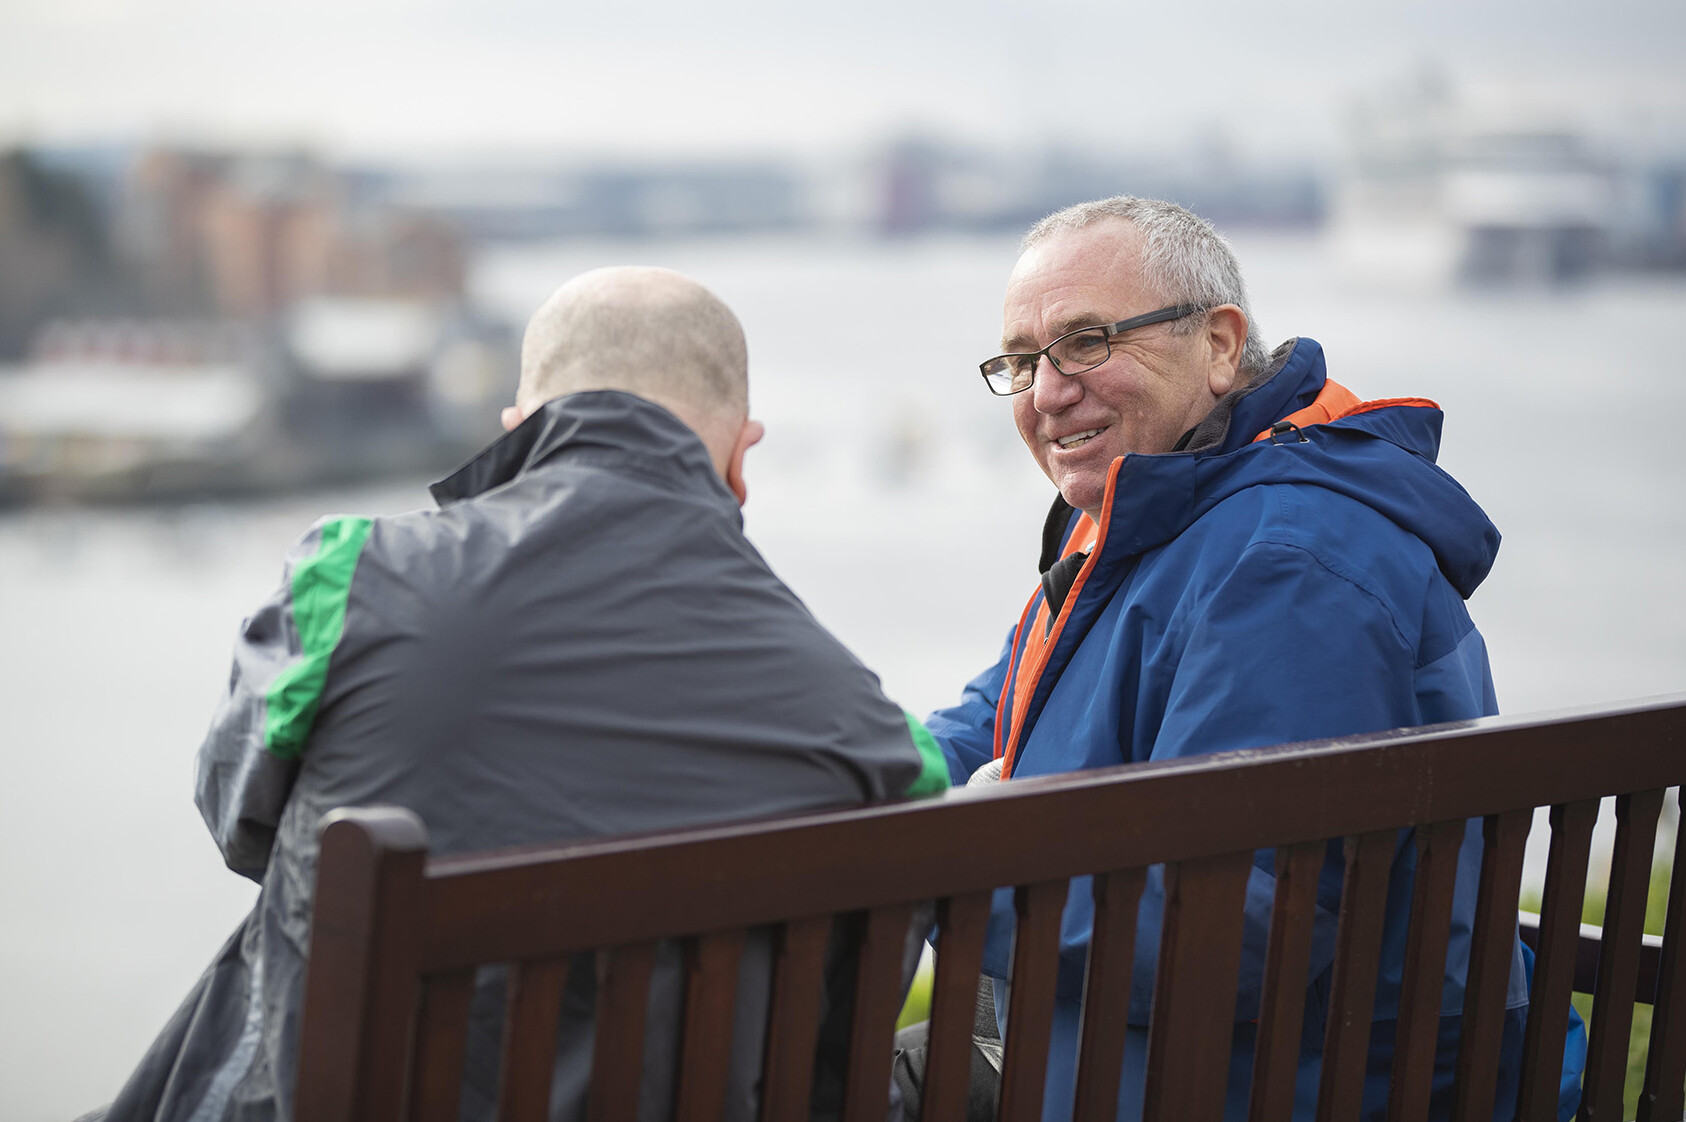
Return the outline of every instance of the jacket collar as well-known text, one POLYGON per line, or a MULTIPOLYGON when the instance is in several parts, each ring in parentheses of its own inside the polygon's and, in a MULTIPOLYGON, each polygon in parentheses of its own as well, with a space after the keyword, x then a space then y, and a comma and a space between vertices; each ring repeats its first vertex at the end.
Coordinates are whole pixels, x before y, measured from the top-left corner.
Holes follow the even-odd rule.
POLYGON ((1314 401, 1326 382, 1326 366, 1321 348, 1314 340, 1294 338, 1283 343, 1272 353, 1270 363, 1245 386, 1233 390, 1218 401, 1207 417, 1187 433, 1176 451, 1195 453, 1229 452, 1251 441, 1253 434, 1314 401))
MULTIPOLYGON (((1313 340, 1294 337, 1274 350, 1269 365, 1245 386, 1236 388, 1219 400, 1207 417, 1187 432, 1170 454, 1131 454, 1116 460, 1110 470, 1105 517, 1110 528, 1106 540, 1110 553, 1122 547, 1127 558, 1179 534, 1196 514, 1190 508, 1196 486, 1196 461, 1235 450, 1251 441, 1251 435, 1316 399, 1327 379, 1323 349, 1313 340)), ((1064 544, 1076 522, 1076 512, 1057 492, 1044 527, 1040 571, 1047 572, 1064 551, 1064 544)))
POLYGON ((1110 550, 1123 546, 1123 556, 1131 556, 1176 537, 1212 503, 1234 489, 1256 481, 1235 469, 1230 455, 1250 445, 1254 434, 1316 399, 1328 378, 1322 348, 1312 339, 1298 338, 1278 350, 1270 367, 1250 384, 1225 396, 1212 427, 1198 426, 1191 443, 1203 446, 1181 452, 1127 455, 1113 463, 1107 501, 1109 529, 1105 542, 1110 550))
POLYGON ((1315 486, 1342 493, 1383 514, 1430 546, 1449 581, 1467 599, 1488 573, 1501 540, 1496 528, 1462 487, 1435 465, 1443 416, 1438 408, 1410 407, 1379 408, 1310 426, 1292 441, 1254 443, 1255 436, 1278 420, 1310 405, 1328 381, 1323 353, 1316 342, 1301 337, 1274 369, 1234 395, 1218 432, 1208 432, 1205 447, 1164 454, 1128 454, 1112 464, 1103 516, 1105 535, 1091 580, 1098 587, 1125 570, 1139 554, 1171 540, 1229 495, 1251 486, 1277 484, 1315 486))
POLYGON ((705 447, 695 433, 669 411, 643 398, 622 391, 602 390, 571 394, 548 401, 511 432, 506 433, 450 475, 432 485, 429 491, 442 507, 481 495, 553 462, 588 463, 652 477, 661 482, 725 499, 735 512, 738 506, 716 471, 705 447))

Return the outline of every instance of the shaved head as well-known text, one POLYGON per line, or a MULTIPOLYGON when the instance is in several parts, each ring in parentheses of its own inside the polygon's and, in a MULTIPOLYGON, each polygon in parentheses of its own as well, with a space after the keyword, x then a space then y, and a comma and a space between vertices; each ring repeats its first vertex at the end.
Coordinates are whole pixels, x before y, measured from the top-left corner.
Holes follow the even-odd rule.
POLYGON ((626 266, 599 269, 577 276, 555 292, 532 317, 524 336, 517 407, 525 415, 557 396, 590 390, 622 390, 664 406, 698 433, 718 465, 723 462, 747 416, 747 352, 740 324, 728 307, 702 285, 670 269, 626 266))

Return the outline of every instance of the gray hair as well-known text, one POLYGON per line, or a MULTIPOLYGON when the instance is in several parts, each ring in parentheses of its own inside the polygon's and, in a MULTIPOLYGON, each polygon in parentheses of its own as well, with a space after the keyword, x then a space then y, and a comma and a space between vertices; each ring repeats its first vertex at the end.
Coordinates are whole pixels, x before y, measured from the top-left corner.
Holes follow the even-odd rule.
MULTIPOLYGON (((1207 221, 1178 204, 1160 200, 1121 195, 1074 205, 1043 218, 1026 233, 1021 248, 1027 250, 1054 234, 1077 230, 1111 219, 1129 222, 1143 238, 1140 260, 1146 280, 1160 289, 1169 303, 1197 305, 1206 308, 1228 303, 1239 307, 1247 319, 1248 331, 1240 362, 1241 373, 1249 380, 1267 368, 1270 359, 1252 312, 1240 267, 1230 243, 1207 221)), ((1173 323, 1172 330, 1182 335, 1198 330, 1199 321, 1192 317, 1173 323)))

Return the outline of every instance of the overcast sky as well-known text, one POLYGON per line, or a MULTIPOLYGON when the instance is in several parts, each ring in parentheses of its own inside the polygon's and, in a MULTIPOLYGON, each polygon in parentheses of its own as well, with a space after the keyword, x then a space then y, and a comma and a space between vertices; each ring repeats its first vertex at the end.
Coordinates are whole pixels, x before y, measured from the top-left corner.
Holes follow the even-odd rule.
POLYGON ((1161 149, 1220 135, 1250 154, 1278 149, 1308 156, 1331 151, 1351 97, 1433 62, 1466 86, 1504 91, 1642 133, 1682 136, 1686 110, 1686 2, 1662 0, 1365 3, 1360 0, 1209 0, 1202 4, 1127 4, 1080 0, 852 0, 821 5, 759 0, 655 0, 594 4, 525 0, 0 0, 0 142, 177 138, 249 143, 305 142, 346 156, 551 150, 817 152, 858 145, 895 132, 920 131, 975 142, 1017 146, 1045 136, 1161 149))

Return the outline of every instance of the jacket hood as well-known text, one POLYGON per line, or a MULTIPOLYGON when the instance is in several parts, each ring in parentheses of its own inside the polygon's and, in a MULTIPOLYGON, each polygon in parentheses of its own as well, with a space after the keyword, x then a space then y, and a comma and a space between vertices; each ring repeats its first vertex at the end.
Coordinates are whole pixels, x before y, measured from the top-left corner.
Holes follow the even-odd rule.
POLYGON ((742 522, 737 501, 721 480, 704 445, 694 431, 665 408, 631 393, 601 389, 566 395, 545 403, 514 430, 503 435, 447 477, 433 484, 429 491, 442 508, 485 493, 562 457, 573 463, 595 463, 620 471, 629 471, 725 500, 742 522))
POLYGON ((1126 455, 1113 463, 1103 513, 1106 535, 1097 568, 1124 565, 1140 553, 1171 540, 1222 500, 1249 486, 1285 484, 1325 487, 1364 503, 1422 540, 1432 549, 1442 572, 1465 599, 1489 573, 1501 538, 1496 528, 1464 489, 1436 464, 1443 412, 1425 404, 1385 405, 1256 441, 1257 434, 1315 401, 1328 379, 1322 348, 1313 339, 1299 338, 1280 357, 1274 371, 1226 397, 1214 410, 1218 425, 1197 429, 1198 451, 1126 455))

